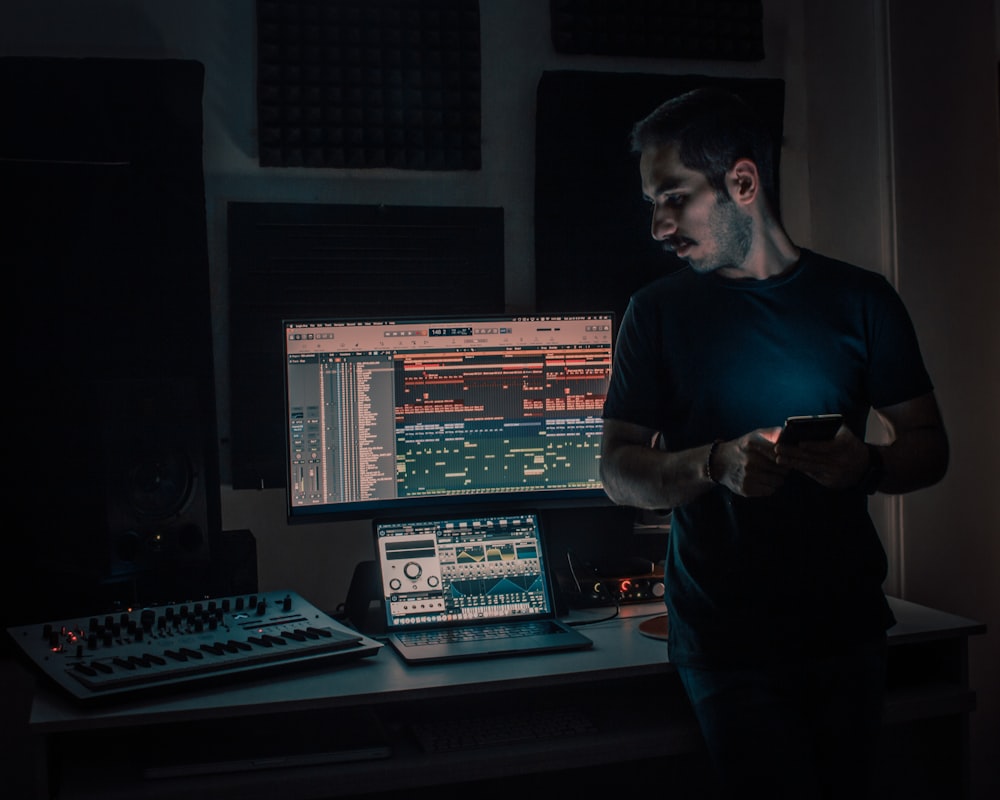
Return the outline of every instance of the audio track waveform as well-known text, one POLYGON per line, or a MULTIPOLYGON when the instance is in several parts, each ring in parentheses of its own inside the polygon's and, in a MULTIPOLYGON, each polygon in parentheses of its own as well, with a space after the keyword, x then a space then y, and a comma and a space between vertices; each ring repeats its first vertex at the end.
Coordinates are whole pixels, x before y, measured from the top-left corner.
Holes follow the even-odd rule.
POLYGON ((526 488, 550 488, 594 485, 598 480, 600 454, 599 431, 574 432, 562 430, 525 437, 486 437, 448 442, 399 442, 397 458, 397 486, 401 495, 415 495, 445 491, 457 493, 462 491, 479 492, 508 488, 513 478, 526 488))

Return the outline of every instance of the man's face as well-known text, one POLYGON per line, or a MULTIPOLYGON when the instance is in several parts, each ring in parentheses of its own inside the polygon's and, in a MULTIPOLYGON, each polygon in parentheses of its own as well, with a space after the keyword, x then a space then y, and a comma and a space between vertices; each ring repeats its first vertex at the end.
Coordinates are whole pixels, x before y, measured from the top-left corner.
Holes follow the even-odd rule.
POLYGON ((686 168, 680 160, 675 146, 645 148, 640 157, 640 172, 643 194, 652 204, 651 234, 663 247, 688 263, 696 272, 705 273, 730 266, 740 266, 748 255, 752 240, 752 219, 728 197, 721 199, 702 173, 686 168))

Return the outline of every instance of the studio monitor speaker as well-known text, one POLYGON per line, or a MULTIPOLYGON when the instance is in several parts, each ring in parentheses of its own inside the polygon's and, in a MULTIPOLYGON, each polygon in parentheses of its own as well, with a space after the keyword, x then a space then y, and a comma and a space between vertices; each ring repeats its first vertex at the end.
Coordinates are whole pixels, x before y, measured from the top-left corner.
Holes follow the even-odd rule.
POLYGON ((381 583, 378 564, 373 560, 367 560, 356 563, 345 604, 345 614, 354 627, 363 633, 370 635, 377 635, 385 632, 384 600, 381 589, 381 583))
POLYGON ((8 441, 20 527, 0 562, 12 599, 0 609, 7 621, 22 622, 97 611, 112 602, 155 602, 211 591, 211 565, 221 531, 218 442, 202 149, 204 65, 184 60, 0 57, 0 89, 5 99, 5 124, 0 127, 0 183, 10 201, 0 255, 15 287, 16 370, 11 394, 13 428, 8 441))
POLYGON ((109 575, 113 578, 136 575, 172 566, 182 569, 194 562, 209 562, 212 557, 212 537, 208 522, 203 426, 197 388, 191 379, 176 377, 172 379, 121 381, 100 384, 104 481, 107 507, 109 575))

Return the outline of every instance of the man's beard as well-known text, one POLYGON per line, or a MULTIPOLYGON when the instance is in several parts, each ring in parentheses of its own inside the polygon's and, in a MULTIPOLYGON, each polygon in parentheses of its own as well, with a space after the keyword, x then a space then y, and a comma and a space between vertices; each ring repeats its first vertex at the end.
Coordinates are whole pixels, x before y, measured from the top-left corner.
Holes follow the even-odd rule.
POLYGON ((752 219, 747 215, 741 214, 731 199, 721 197, 709 212, 708 228, 713 232, 717 250, 702 259, 686 258, 692 269, 703 274, 727 267, 739 267, 743 265, 751 249, 753 236, 752 231, 752 219))

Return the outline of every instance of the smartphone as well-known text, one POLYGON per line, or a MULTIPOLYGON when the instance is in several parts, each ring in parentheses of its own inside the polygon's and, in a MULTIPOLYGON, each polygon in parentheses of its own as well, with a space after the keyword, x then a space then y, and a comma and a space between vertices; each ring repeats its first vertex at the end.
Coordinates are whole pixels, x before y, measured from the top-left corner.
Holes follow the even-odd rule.
POLYGON ((796 445, 804 441, 827 440, 833 438, 843 422, 843 416, 839 414, 821 414, 817 415, 804 415, 788 416, 778 440, 780 444, 796 445))

